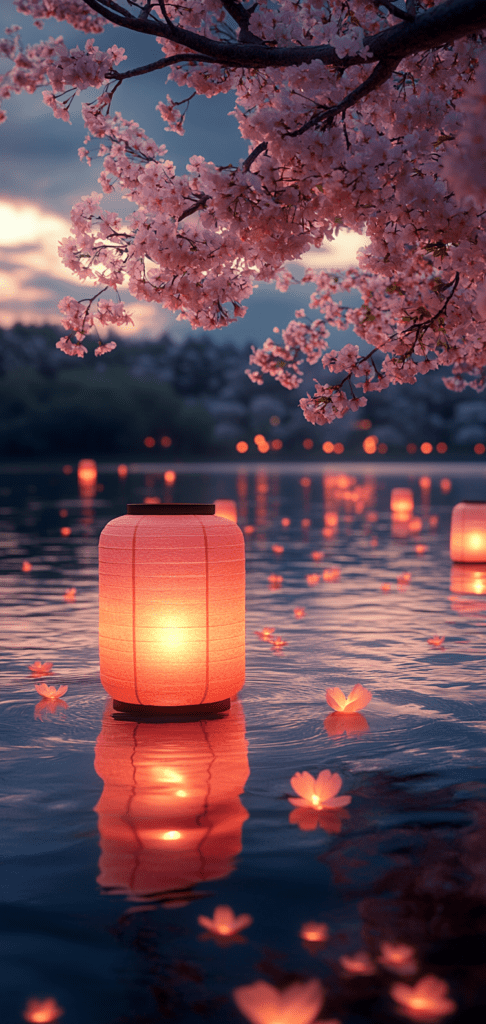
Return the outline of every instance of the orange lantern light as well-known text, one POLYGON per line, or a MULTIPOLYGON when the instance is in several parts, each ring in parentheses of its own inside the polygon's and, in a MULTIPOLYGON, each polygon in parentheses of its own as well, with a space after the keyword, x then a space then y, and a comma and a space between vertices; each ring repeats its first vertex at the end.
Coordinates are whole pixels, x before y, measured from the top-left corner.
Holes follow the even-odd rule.
POLYGON ((105 785, 96 806, 101 848, 97 883, 108 892, 124 895, 139 902, 158 901, 174 905, 184 905, 193 897, 192 888, 199 883, 227 876, 234 868, 234 862, 242 847, 242 825, 249 816, 240 799, 249 773, 244 717, 240 703, 236 700, 227 715, 207 718, 204 722, 192 720, 175 722, 115 720, 110 708, 106 710, 96 746, 94 767, 105 785))
POLYGON ((466 563, 486 563, 486 502, 476 501, 463 501, 453 507, 451 519, 450 542, 450 557, 453 562, 466 563))
POLYGON ((483 564, 464 564, 456 563, 451 566, 450 589, 451 593, 482 595, 486 595, 486 566, 483 564))
POLYGON ((393 514, 404 519, 410 517, 414 510, 414 499, 413 490, 409 488, 396 487, 391 490, 390 501, 390 509, 393 514))
POLYGON ((227 519, 234 523, 237 523, 237 506, 235 501, 231 499, 218 499, 214 501, 216 517, 217 516, 227 519))
POLYGON ((96 494, 97 482, 97 464, 95 460, 91 459, 82 459, 78 461, 77 470, 77 478, 79 491, 82 497, 92 497, 96 494))
POLYGON ((114 700, 115 709, 142 710, 176 708, 184 710, 212 706, 225 707, 244 684, 245 609, 244 604, 245 568, 244 537, 235 523, 214 515, 214 505, 177 504, 127 505, 127 514, 109 522, 99 537, 99 579, 100 601, 99 638, 101 683, 114 700))

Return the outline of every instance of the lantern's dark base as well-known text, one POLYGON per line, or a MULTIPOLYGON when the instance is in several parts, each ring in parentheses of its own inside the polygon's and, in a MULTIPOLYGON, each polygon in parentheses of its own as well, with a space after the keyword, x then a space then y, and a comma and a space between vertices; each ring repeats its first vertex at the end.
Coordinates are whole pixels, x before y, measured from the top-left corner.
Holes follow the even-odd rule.
POLYGON ((126 703, 113 699, 113 705, 114 711, 137 715, 144 718, 181 716, 203 718, 207 715, 214 715, 226 711, 230 708, 230 698, 215 702, 193 705, 171 706, 153 706, 138 704, 126 703))

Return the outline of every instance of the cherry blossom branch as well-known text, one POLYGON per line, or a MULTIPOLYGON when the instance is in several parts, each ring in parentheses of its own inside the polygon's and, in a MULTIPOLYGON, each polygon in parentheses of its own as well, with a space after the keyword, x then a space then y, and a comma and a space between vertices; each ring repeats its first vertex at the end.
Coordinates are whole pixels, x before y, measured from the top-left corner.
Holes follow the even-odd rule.
POLYGON ((150 73, 157 70, 162 70, 166 68, 177 64, 186 63, 193 65, 197 63, 217 63, 213 58, 200 55, 194 55, 188 54, 185 58, 180 55, 174 55, 131 70, 124 73, 119 72, 113 68, 107 72, 106 78, 115 80, 119 82, 138 76, 150 73))
POLYGON ((338 56, 335 48, 329 45, 305 46, 278 46, 253 43, 227 43, 160 20, 150 21, 134 17, 112 0, 83 0, 88 7, 113 23, 131 30, 160 37, 201 54, 212 57, 220 64, 237 68, 260 68, 300 66, 318 59, 325 65, 345 68, 361 64, 394 59, 398 62, 407 56, 443 46, 486 27, 486 5, 483 0, 446 0, 414 18, 413 22, 404 21, 372 36, 364 36, 364 45, 369 51, 369 56, 365 57, 359 54, 338 56))
POLYGON ((243 168, 245 172, 249 171, 253 163, 262 153, 267 152, 268 147, 266 142, 262 142, 253 149, 253 150, 248 156, 243 163, 243 168))
POLYGON ((291 137, 296 137, 301 135, 309 129, 321 126, 330 127, 338 114, 343 113, 358 103, 362 99, 387 81, 391 76, 398 66, 399 60, 394 58, 387 61, 380 61, 373 70, 370 76, 339 103, 327 108, 321 109, 298 129, 287 133, 291 137))

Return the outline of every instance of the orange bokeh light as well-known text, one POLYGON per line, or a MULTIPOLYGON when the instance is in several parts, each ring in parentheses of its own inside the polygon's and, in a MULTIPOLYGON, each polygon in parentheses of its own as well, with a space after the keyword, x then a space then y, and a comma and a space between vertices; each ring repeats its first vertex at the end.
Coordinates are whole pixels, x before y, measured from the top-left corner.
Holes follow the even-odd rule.
POLYGON ((237 452, 241 454, 248 452, 249 446, 247 442, 243 440, 241 440, 236 443, 235 447, 237 452))
POLYGON ((326 942, 329 937, 329 928, 325 923, 311 921, 303 924, 300 929, 299 934, 300 938, 307 942, 320 943, 326 942))
POLYGON ((431 454, 433 450, 433 445, 429 442, 423 442, 420 446, 420 451, 424 454, 431 454))
POLYGON ((276 438, 271 441, 271 449, 277 451, 281 450, 283 447, 283 441, 280 439, 276 438))
POLYGON ((377 447, 377 450, 379 454, 386 454, 388 451, 388 446, 385 442, 380 442, 377 447))
POLYGON ((168 486, 172 486, 176 482, 177 476, 174 470, 166 470, 164 473, 164 481, 168 486))
POLYGON ((415 454, 417 451, 417 446, 415 443, 411 442, 406 445, 406 450, 408 454, 415 454))
POLYGON ((301 521, 301 528, 306 529, 310 528, 311 524, 311 520, 308 518, 303 518, 301 521))
POLYGON ((22 563, 22 572, 30 572, 32 569, 32 565, 28 560, 24 560, 22 563))
POLYGON ((375 454, 377 450, 378 444, 378 437, 375 435, 369 435, 363 440, 362 445, 363 450, 367 454, 375 454))
POLYGON ((444 442, 439 442, 436 446, 436 451, 440 454, 445 454, 448 450, 448 445, 444 442))
POLYGON ((152 448, 154 447, 156 443, 155 438, 151 436, 148 436, 144 438, 143 443, 147 448, 152 448))
POLYGON ((447 494, 452 490, 452 481, 448 478, 442 478, 439 485, 442 493, 447 494))
POLYGON ((39 999, 33 998, 29 999, 23 1011, 23 1016, 24 1020, 33 1024, 50 1024, 60 1018, 65 1012, 63 1008, 59 1005, 54 997, 50 997, 43 999, 39 999))
POLYGON ((330 454, 334 452, 334 446, 333 442, 329 441, 325 441, 322 445, 322 451, 326 454, 330 454))
POLYGON ((125 464, 119 464, 117 468, 117 474, 120 479, 124 479, 127 477, 128 473, 128 466, 125 464))
POLYGON ((476 443, 473 450, 476 455, 482 455, 484 454, 486 450, 486 446, 482 443, 476 443))
POLYGON ((390 508, 392 513, 404 518, 408 518, 412 513, 414 509, 414 499, 413 490, 410 488, 397 487, 391 489, 390 502, 390 508))
POLYGON ((279 544, 273 544, 272 547, 272 552, 278 555, 282 554, 283 553, 285 549, 283 545, 279 544))
POLYGON ((339 442, 336 442, 334 446, 334 453, 339 455, 344 453, 345 448, 343 443, 339 442))
POLYGON ((256 434, 253 439, 254 443, 258 446, 263 443, 266 443, 266 439, 264 435, 262 434, 256 434))
POLYGON ((290 526, 291 522, 290 518, 286 517, 281 518, 281 523, 282 527, 286 528, 290 526))
POLYGON ((171 447, 172 443, 172 439, 171 437, 167 435, 163 435, 160 439, 160 445, 164 448, 168 449, 167 448, 171 447))
POLYGON ((69 514, 68 510, 64 508, 61 508, 59 511, 59 516, 62 518, 67 518, 69 514))
POLYGON ((306 438, 302 443, 303 448, 306 450, 310 450, 312 449, 314 445, 314 441, 310 438, 306 438))
POLYGON ((60 533, 61 535, 66 537, 71 535, 72 529, 68 526, 64 526, 60 528, 60 533))
POLYGON ((310 487, 311 487, 312 482, 311 478, 307 476, 304 476, 300 478, 299 483, 302 488, 306 489, 310 487))

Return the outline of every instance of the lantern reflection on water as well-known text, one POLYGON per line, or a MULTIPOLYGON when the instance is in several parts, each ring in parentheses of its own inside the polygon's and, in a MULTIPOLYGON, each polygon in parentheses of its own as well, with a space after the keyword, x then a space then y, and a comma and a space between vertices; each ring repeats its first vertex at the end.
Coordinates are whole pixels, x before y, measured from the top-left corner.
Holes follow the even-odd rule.
POLYGON ((105 713, 95 752, 95 770, 105 784, 96 808, 101 846, 98 882, 105 891, 125 895, 137 901, 156 901, 182 905, 195 896, 191 889, 198 883, 225 877, 235 869, 234 861, 242 847, 242 825, 249 816, 240 799, 249 773, 244 715, 238 700, 224 717, 196 721, 140 722, 115 720, 110 708, 105 713))
POLYGON ((128 514, 109 522, 100 535, 99 550, 100 614, 99 638, 101 683, 119 708, 190 707, 228 702, 244 684, 244 614, 245 558, 243 534, 234 523, 214 515, 214 505, 162 504, 128 505, 128 514))
POLYGON ((82 459, 78 461, 77 472, 78 489, 81 497, 87 498, 91 498, 95 496, 97 489, 97 464, 95 460, 91 459, 82 459))
POLYGON ((486 595, 486 565, 482 564, 467 564, 455 563, 451 566, 450 585, 450 589, 451 593, 482 595, 486 595))
POLYGON ((478 501, 464 501, 455 505, 452 511, 450 535, 450 557, 453 562, 464 563, 486 563, 486 502, 478 501))

